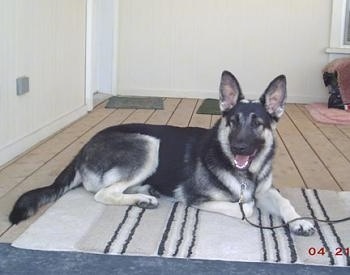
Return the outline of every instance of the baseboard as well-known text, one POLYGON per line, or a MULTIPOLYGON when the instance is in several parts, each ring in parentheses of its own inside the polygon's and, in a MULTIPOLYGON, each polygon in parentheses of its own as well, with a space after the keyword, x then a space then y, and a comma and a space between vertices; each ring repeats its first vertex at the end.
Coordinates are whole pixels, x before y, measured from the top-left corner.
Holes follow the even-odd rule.
MULTIPOLYGON (((216 98, 220 97, 218 91, 202 90, 178 90, 156 89, 121 89, 118 91, 118 95, 133 96, 152 96, 161 97, 184 98, 216 98)), ((300 103, 305 104, 319 102, 327 102, 327 95, 320 94, 319 96, 312 96, 288 95, 287 103, 300 103)), ((256 99, 260 97, 260 94, 253 93, 245 93, 245 97, 248 99, 256 99)), ((305 93, 306 95, 309 93, 305 93)))
POLYGON ((80 118, 86 114, 88 110, 86 105, 85 105, 78 108, 73 111, 63 115, 60 117, 27 135, 18 139, 15 141, 0 148, 0 166, 7 163, 32 147, 36 144, 53 134, 60 130, 66 126, 80 118))
POLYGON ((306 104, 315 103, 326 102, 328 101, 328 97, 321 94, 322 95, 316 96, 302 96, 296 95, 288 96, 287 101, 287 103, 293 103, 306 104))

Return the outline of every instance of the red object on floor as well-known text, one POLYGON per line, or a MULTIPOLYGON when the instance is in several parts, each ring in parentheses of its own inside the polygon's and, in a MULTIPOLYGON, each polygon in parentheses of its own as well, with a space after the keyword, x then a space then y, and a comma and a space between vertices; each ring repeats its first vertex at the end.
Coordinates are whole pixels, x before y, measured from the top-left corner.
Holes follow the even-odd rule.
POLYGON ((316 103, 308 105, 307 104, 306 108, 314 119, 319 122, 324 123, 331 124, 350 125, 350 106, 348 106, 348 110, 343 110, 331 108, 328 108, 327 104, 323 103, 316 103))

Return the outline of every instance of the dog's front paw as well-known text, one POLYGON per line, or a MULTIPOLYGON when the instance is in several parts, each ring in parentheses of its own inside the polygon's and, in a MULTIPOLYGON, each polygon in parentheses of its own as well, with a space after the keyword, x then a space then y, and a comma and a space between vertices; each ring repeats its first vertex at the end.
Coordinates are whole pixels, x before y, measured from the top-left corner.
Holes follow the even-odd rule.
POLYGON ((314 234, 315 230, 313 223, 310 222, 305 220, 299 220, 294 222, 289 225, 292 232, 297 235, 302 236, 310 236, 314 234))

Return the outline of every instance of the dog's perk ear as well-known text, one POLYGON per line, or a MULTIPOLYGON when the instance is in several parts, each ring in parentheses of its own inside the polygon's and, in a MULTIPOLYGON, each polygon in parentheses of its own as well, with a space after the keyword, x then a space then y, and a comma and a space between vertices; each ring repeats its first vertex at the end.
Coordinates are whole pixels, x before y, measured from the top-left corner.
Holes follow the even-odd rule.
POLYGON ((220 93, 219 98, 219 105, 221 112, 223 112, 227 111, 235 106, 238 101, 244 98, 244 96, 242 95, 240 86, 237 80, 232 73, 231 73, 227 71, 223 71, 221 76, 221 80, 219 89, 220 93))
POLYGON ((268 86, 263 95, 261 96, 260 101, 265 107, 268 113, 276 120, 278 120, 282 115, 284 111, 286 99, 287 98, 286 85, 286 78, 284 75, 280 75, 273 80, 271 82, 268 86))

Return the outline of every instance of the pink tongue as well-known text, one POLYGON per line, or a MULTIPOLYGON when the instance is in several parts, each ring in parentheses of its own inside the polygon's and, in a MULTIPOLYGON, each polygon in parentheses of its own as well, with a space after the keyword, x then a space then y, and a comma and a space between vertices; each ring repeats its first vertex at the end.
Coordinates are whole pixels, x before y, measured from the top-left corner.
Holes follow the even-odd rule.
POLYGON ((244 166, 247 161, 249 160, 249 156, 243 155, 236 155, 235 158, 235 162, 240 166, 244 166))

